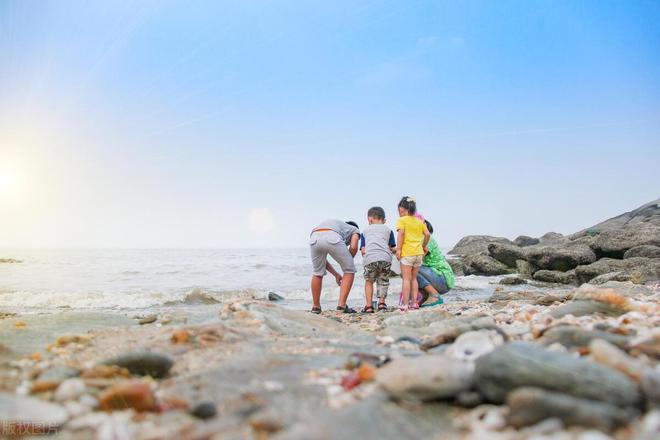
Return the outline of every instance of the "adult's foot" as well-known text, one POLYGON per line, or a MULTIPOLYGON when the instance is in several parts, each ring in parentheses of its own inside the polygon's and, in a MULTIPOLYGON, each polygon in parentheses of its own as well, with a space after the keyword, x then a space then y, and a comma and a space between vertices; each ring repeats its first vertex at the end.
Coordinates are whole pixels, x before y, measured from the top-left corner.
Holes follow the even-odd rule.
POLYGON ((320 306, 313 306, 310 312, 316 314, 321 314, 322 310, 320 306))
POLYGON ((347 314, 352 314, 357 313, 355 310, 345 305, 342 306, 338 305, 337 308, 337 310, 347 314))

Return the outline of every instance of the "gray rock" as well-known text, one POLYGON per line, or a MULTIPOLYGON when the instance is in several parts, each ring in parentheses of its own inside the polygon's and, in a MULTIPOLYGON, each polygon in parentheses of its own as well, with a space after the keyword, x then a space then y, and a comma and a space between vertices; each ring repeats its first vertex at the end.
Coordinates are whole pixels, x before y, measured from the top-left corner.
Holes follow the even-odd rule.
POLYGON ((154 314, 149 314, 151 315, 148 315, 139 319, 138 323, 141 325, 149 324, 155 322, 158 318, 158 316, 154 314))
POLYGON ((574 234, 569 238, 576 239, 580 237, 591 235, 597 235, 603 232, 618 230, 626 226, 634 226, 646 223, 660 225, 657 220, 660 220, 660 199, 656 199, 634 210, 609 219, 598 224, 585 229, 574 234))
POLYGON ((212 402, 202 402, 192 407, 191 414, 197 418, 205 420, 215 417, 217 414, 217 410, 216 405, 212 402))
POLYGON ((458 393, 454 403, 459 406, 466 408, 472 408, 476 407, 480 405, 484 402, 483 398, 478 392, 474 391, 463 391, 458 393))
POLYGON ((623 259, 627 259, 636 257, 651 258, 660 258, 660 246, 650 245, 642 245, 631 248, 624 253, 623 259))
POLYGON ((511 277, 506 277, 502 278, 499 282, 500 285, 518 285, 527 284, 527 280, 517 276, 509 276, 511 277))
POLYGON ((22 261, 20 260, 9 258, 0 258, 0 264, 15 264, 22 263, 22 261))
POLYGON ((647 407, 652 408, 660 408, 660 367, 655 367, 657 368, 648 370, 642 377, 640 385, 647 402, 647 407))
POLYGON ((637 283, 643 283, 660 279, 660 259, 653 259, 636 257, 632 257, 624 260, 609 258, 603 258, 591 264, 580 266, 576 268, 576 274, 580 283, 586 283, 598 276, 614 272, 622 272, 616 278, 626 275, 630 280, 637 283))
POLYGON ((588 246, 581 244, 566 244, 568 245, 556 246, 537 245, 524 248, 525 257, 524 259, 540 269, 563 271, 567 271, 575 268, 579 265, 584 265, 592 263, 596 261, 596 254, 588 246))
POLYGON ((267 297, 269 301, 279 301, 284 300, 284 297, 274 292, 268 292, 268 296, 267 297))
POLYGON ((539 244, 544 245, 558 245, 565 244, 569 242, 569 238, 560 233, 554 232, 549 232, 541 236, 539 240, 539 244))
POLYGON ((625 348, 630 341, 627 336, 611 333, 605 331, 591 330, 584 329, 580 327, 569 325, 558 325, 547 330, 543 333, 542 342, 546 345, 550 345, 554 343, 559 343, 568 348, 575 348, 588 347, 593 340, 598 339, 604 340, 620 348, 625 348))
POLYGON ((173 365, 174 361, 170 356, 163 354, 152 352, 133 352, 123 354, 117 357, 101 362, 106 365, 116 365, 127 369, 130 373, 138 375, 148 375, 155 378, 161 378, 166 376, 173 365))
POLYGON ((59 405, 41 400, 36 398, 5 393, 0 393, 0 434, 5 434, 4 429, 21 428, 25 434, 51 434, 57 432, 58 428, 66 422, 68 418, 68 414, 64 407, 59 405))
POLYGON ((461 258, 447 258, 447 261, 451 267, 456 277, 457 276, 464 276, 465 266, 461 258))
POLYGON ((497 302, 522 301, 532 302, 537 300, 545 295, 541 292, 535 291, 505 291, 496 291, 489 297, 488 302, 494 303, 497 302))
POLYGON ((488 252, 488 245, 492 243, 500 243, 513 244, 510 240, 500 237, 496 237, 484 235, 471 235, 463 238, 455 245, 453 249, 448 252, 449 254, 454 255, 465 256, 488 252))
POLYGON ((516 245, 503 243, 492 243, 488 245, 488 252, 491 257, 509 267, 514 268, 516 267, 516 260, 525 260, 525 255, 522 248, 516 245))
POLYGON ((509 270, 506 265, 485 254, 474 254, 476 255, 471 255, 464 258, 464 262, 465 266, 464 271, 464 275, 479 275, 494 276, 509 273, 509 270))
POLYGON ((581 358, 574 358, 570 353, 547 350, 532 343, 516 341, 497 348, 493 351, 477 359, 474 380, 477 389, 490 401, 503 404, 508 393, 516 388, 529 386, 569 394, 577 397, 611 403, 618 406, 635 406, 640 403, 641 397, 636 385, 623 374, 603 366, 581 358))
POLYGON ((618 316, 626 312, 626 311, 612 305, 608 303, 594 300, 575 300, 562 305, 551 311, 551 315, 555 318, 560 318, 564 316, 571 315, 578 317, 599 313, 608 316, 618 316))
POLYGON ((540 240, 537 238, 533 238, 528 236, 522 235, 521 235, 514 239, 513 243, 521 247, 525 247, 535 245, 540 243, 540 240))
POLYGON ((39 375, 38 379, 41 381, 46 381, 61 382, 67 379, 77 377, 81 375, 80 371, 74 368, 69 367, 65 366, 54 366, 43 372, 39 375))
POLYGON ((578 398, 559 393, 546 391, 542 389, 526 387, 515 390, 508 396, 507 403, 510 409, 508 417, 508 423, 517 428, 533 425, 547 418, 558 418, 567 426, 581 426, 599 429, 608 432, 615 428, 631 421, 637 415, 636 411, 623 409, 610 404, 586 399, 578 398))
POLYGON ((428 401, 452 398, 461 392, 469 390, 472 384, 473 365, 447 356, 439 355, 428 355, 412 358, 397 358, 379 369, 376 375, 376 380, 391 397, 398 400, 411 400, 428 401))
POLYGON ((546 294, 539 298, 533 303, 535 304, 544 306, 548 306, 552 305, 557 302, 562 302, 566 299, 555 295, 550 294, 546 294))
POLYGON ((589 280, 589 284, 594 285, 601 285, 611 281, 631 281, 631 275, 625 272, 620 271, 618 272, 612 272, 601 275, 598 276, 589 280))
POLYGON ((436 307, 431 307, 429 308, 424 308, 414 313, 401 314, 389 317, 384 320, 384 324, 388 327, 400 327, 423 328, 428 327, 431 323, 442 320, 446 320, 451 318, 454 316, 436 307))
POLYGON ((521 276, 530 277, 537 271, 540 270, 535 266, 531 264, 525 260, 516 260, 516 267, 517 273, 521 275, 521 276))
POLYGON ((420 346, 421 350, 427 350, 440 345, 452 342, 462 334, 470 331, 487 330, 493 330, 502 335, 505 341, 508 337, 502 329, 496 325, 492 317, 488 316, 469 316, 467 317, 459 317, 435 322, 429 326, 429 331, 433 336, 426 338, 420 346))
POLYGON ((574 290, 573 297, 575 299, 592 299, 605 289, 613 289, 617 294, 628 298, 638 296, 646 296, 655 294, 654 290, 646 286, 633 283, 629 281, 619 282, 621 281, 608 281, 599 285, 594 285, 590 283, 583 284, 578 288, 574 290))
POLYGON ((553 270, 539 270, 533 274, 533 279, 537 281, 552 283, 565 284, 571 284, 573 285, 577 284, 577 278, 575 272, 575 270, 571 270, 564 272, 553 270))
POLYGON ((648 223, 642 223, 634 225, 627 225, 617 230, 611 230, 603 232, 597 236, 592 246, 593 250, 601 257, 623 258, 626 252, 633 248, 646 245, 651 246, 660 246, 660 226, 648 223))

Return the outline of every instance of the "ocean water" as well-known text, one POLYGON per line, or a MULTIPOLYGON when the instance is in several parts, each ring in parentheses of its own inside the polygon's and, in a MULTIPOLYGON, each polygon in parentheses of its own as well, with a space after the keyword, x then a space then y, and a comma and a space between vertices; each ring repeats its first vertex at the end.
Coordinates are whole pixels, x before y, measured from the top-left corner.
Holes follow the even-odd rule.
MULTIPOLYGON (((26 313, 35 312, 54 312, 65 309, 84 310, 140 310, 162 307, 188 307, 220 303, 233 298, 247 298, 266 299, 270 291, 285 297, 281 304, 298 309, 308 308, 312 302, 309 287, 311 267, 307 248, 301 249, 136 249, 36 250, 30 249, 0 250, 0 258, 15 258, 23 261, 18 264, 0 264, 0 310, 26 313)), ((498 278, 469 276, 457 278, 457 288, 445 296, 446 301, 485 298, 492 293, 498 278)), ((358 273, 348 303, 356 307, 363 306, 364 283, 361 274, 361 257, 357 256, 358 273)), ((339 291, 333 277, 327 276, 324 281, 322 301, 325 308, 335 306, 339 291)), ((399 277, 391 280, 389 304, 397 303, 401 283, 399 277)), ((398 273, 398 264, 392 266, 398 273)))

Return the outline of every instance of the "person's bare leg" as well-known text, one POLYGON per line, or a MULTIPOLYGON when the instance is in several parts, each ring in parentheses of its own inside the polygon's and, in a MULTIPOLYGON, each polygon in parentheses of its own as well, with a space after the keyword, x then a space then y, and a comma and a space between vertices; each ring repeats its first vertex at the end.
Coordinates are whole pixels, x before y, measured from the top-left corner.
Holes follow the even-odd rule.
POLYGON ((346 305, 347 299, 353 284, 355 273, 344 273, 343 276, 340 287, 340 293, 338 306, 343 307, 346 305))
POLYGON ((373 281, 367 280, 365 278, 365 306, 367 307, 372 306, 373 296, 373 281))
POLYGON ((410 297, 411 289, 411 284, 412 266, 405 265, 401 265, 402 289, 402 306, 407 308, 410 297))
POLYGON ((439 297, 439 293, 433 286, 429 284, 420 292, 422 292, 423 300, 420 304, 420 305, 427 302, 432 302, 436 301, 439 297))
POLYGON ((411 280, 411 289, 413 307, 414 306, 420 307, 418 302, 417 297, 419 290, 419 285, 417 279, 417 275, 419 271, 420 267, 414 267, 413 269, 412 267, 411 280))
POLYGON ((320 298, 321 294, 322 284, 323 277, 321 276, 313 275, 311 281, 311 286, 313 303, 313 307, 320 307, 320 298))

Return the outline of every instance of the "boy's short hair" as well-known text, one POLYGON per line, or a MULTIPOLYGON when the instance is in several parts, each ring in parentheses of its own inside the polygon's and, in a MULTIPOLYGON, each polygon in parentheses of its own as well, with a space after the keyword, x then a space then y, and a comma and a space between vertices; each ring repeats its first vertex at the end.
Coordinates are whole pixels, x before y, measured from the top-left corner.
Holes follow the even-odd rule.
POLYGON ((385 219, 385 212, 383 208, 381 207, 376 206, 369 209, 367 214, 368 216, 369 217, 381 220, 385 219))
POLYGON ((344 223, 346 223, 353 226, 359 230, 359 227, 357 223, 353 221, 347 221, 344 223))

